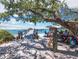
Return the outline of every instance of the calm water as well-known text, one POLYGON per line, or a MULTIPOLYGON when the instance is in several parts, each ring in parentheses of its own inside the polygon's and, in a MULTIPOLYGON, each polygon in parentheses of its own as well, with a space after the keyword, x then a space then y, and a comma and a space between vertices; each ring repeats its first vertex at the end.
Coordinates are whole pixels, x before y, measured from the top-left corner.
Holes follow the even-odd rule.
MULTIPOLYGON (((23 31, 22 32, 26 30, 6 30, 9 32, 13 35, 17 35, 19 31, 23 31)), ((40 29, 35 31, 38 31, 38 33, 42 33, 49 32, 49 30, 47 29, 40 29)))
POLYGON ((17 35, 19 31, 25 31, 23 30, 6 30, 9 32, 13 35, 17 35))

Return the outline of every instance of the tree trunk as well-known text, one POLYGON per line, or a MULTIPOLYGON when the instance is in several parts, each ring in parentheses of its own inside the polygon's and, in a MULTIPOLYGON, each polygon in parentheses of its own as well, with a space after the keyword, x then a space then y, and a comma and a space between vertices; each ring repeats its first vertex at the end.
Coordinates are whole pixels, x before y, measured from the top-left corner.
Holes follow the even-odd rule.
POLYGON ((54 33, 53 38, 53 51, 56 52, 57 50, 57 29, 55 29, 53 35, 54 33))

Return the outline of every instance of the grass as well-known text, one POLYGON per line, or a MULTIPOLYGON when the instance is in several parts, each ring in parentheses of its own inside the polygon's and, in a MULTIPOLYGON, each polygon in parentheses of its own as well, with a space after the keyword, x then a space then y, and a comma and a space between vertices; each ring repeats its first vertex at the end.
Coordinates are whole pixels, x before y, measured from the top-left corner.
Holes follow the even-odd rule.
POLYGON ((5 30, 0 30, 0 44, 11 41, 15 38, 14 37, 12 34, 5 30))

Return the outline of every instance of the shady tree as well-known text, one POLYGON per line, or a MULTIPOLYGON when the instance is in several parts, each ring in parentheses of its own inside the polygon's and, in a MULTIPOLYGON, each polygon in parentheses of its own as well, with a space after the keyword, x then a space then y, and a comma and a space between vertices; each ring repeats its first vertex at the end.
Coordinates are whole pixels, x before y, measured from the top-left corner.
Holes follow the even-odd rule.
MULTIPOLYGON (((63 7, 65 11, 64 10, 64 15, 72 14, 73 13, 77 14, 77 12, 75 12, 68 8, 66 4, 63 2, 66 0, 64 0, 61 2, 58 0, 0 0, 0 2, 4 5, 6 10, 8 11, 5 12, 0 14, 0 18, 6 18, 6 20, 8 20, 8 16, 13 16, 15 14, 19 15, 18 16, 18 18, 16 18, 17 21, 20 20, 24 21, 22 22, 28 21, 36 23, 37 22, 41 22, 45 21, 50 22, 55 22, 63 26, 68 29, 75 35, 76 35, 77 28, 76 24, 78 23, 76 22, 62 21, 61 16, 62 18, 63 14, 62 16, 60 11, 63 7), (29 17, 26 17, 27 16, 29 17)), ((57 49, 57 43, 53 44, 55 45, 53 48, 55 52, 57 49)), ((54 42, 57 42, 57 40, 58 39, 54 38, 54 42)))

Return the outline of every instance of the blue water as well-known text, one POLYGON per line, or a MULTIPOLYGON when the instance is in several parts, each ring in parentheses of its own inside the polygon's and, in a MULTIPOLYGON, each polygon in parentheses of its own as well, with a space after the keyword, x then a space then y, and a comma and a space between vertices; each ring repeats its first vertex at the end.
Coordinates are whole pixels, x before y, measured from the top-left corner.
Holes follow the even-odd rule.
POLYGON ((49 32, 49 30, 47 29, 38 29, 37 31, 38 33, 42 33, 49 32))
POLYGON ((6 30, 13 35, 19 34, 18 33, 19 31, 23 31, 22 32, 25 30, 6 30))
MULTIPOLYGON (((24 30, 6 30, 13 35, 17 35, 19 31, 24 32, 22 31, 26 31, 24 30)), ((46 31, 46 33, 50 31, 47 29, 37 29, 39 30, 35 30, 39 33, 45 33, 46 31)))

